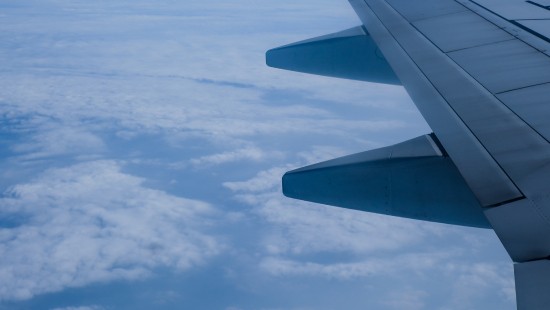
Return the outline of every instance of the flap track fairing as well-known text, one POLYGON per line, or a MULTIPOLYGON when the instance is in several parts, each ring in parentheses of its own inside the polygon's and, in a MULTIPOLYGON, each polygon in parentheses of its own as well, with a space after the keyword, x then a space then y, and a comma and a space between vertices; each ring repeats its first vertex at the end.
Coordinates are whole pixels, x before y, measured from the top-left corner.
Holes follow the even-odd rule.
POLYGON ((266 55, 267 65, 271 67, 319 75, 387 84, 401 85, 400 81, 364 27, 359 26, 354 28, 276 48, 268 51, 266 55))

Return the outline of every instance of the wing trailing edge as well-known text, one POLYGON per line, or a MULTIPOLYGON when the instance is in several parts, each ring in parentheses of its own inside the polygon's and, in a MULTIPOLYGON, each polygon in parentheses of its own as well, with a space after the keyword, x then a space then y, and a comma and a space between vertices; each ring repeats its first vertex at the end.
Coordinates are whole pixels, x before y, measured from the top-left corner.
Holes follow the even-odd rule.
POLYGON ((362 25, 347 30, 295 43, 270 50, 266 54, 266 62, 268 66, 281 69, 319 75, 387 84, 401 85, 400 81, 368 33, 362 25))
POLYGON ((338 158, 288 172, 283 176, 283 192, 287 197, 346 208, 407 218, 482 228, 492 228, 483 213, 481 206, 451 160, 439 146, 434 134, 423 136, 395 145, 338 158))

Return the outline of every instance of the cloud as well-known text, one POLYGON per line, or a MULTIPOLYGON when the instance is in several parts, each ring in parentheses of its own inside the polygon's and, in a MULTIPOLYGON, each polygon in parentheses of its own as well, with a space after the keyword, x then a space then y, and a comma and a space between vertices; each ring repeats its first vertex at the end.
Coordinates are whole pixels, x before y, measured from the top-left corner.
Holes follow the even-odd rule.
POLYGON ((393 250, 414 245, 424 239, 428 233, 418 223, 395 218, 369 214, 362 214, 358 211, 349 210, 326 206, 315 206, 309 203, 291 202, 287 199, 282 199, 273 194, 257 212, 270 222, 279 226, 285 227, 280 237, 278 232, 267 240, 271 247, 287 251, 291 253, 324 252, 330 252, 373 253, 386 250, 393 250), (362 239, 357 236, 364 236, 362 239))
POLYGON ((268 170, 258 172, 258 174, 249 180, 243 181, 227 182, 223 183, 224 186, 234 191, 239 192, 259 192, 261 193, 272 189, 280 187, 280 182, 282 175, 290 168, 286 167, 275 167, 268 170))
POLYGON ((515 300, 515 283, 513 277, 513 268, 512 264, 505 262, 494 263, 477 262, 470 264, 457 264, 455 263, 447 264, 445 272, 450 273, 452 272, 460 275, 453 284, 454 288, 450 301, 450 308, 455 309, 471 309, 476 307, 476 301, 484 297, 485 292, 489 290, 496 290, 498 295, 502 298, 513 303, 515 300))
POLYGON ((273 151, 268 153, 256 147, 248 147, 233 151, 229 151, 211 155, 208 155, 193 159, 190 160, 190 164, 198 166, 207 165, 215 165, 238 161, 247 160, 259 162, 271 157, 281 157, 282 153, 277 151, 273 151))
MULTIPOLYGON (((223 252, 227 246, 210 230, 213 220, 223 221, 224 234, 246 258, 246 268, 226 259, 223 263, 240 275, 256 268, 263 274, 286 283, 285 277, 306 277, 308 286, 320 279, 347 281, 391 274, 394 267, 405 279, 416 273, 429 275, 433 267, 441 282, 451 282, 463 275, 452 300, 474 296, 467 290, 470 279, 485 293, 490 289, 486 282, 479 282, 475 274, 485 274, 498 284, 492 291, 509 291, 509 285, 485 269, 465 268, 474 258, 464 257, 486 245, 475 232, 468 242, 452 245, 452 241, 465 240, 456 229, 293 201, 281 196, 280 179, 285 170, 348 153, 350 146, 371 148, 399 138, 398 128, 413 136, 427 130, 403 88, 306 75, 265 67, 265 50, 287 43, 355 26, 360 23, 350 6, 334 0, 265 2, 260 7, 255 0, 238 2, 190 0, 183 2, 150 2, 31 1, 18 3, 16 15, 6 10, 1 23, 8 26, 0 35, 0 51, 9 61, 0 73, 0 111, 1 129, 17 135, 10 147, 15 154, 4 164, 0 186, 11 186, 0 199, 0 300, 29 298, 38 294, 107 281, 143 279, 160 267, 181 272, 208 262, 209 258, 223 252), (226 163, 199 177, 192 168, 176 184, 197 183, 192 195, 207 200, 230 201, 219 192, 204 191, 202 182, 221 183, 234 193, 240 213, 223 213, 202 201, 185 199, 149 186, 164 187, 176 173, 170 168, 195 166, 205 168, 226 163), (105 158, 127 158, 141 178, 126 173, 122 162, 83 157, 84 153, 105 158), (253 219, 254 233, 234 224, 253 219), (93 161, 74 165, 62 154, 93 161), (42 171, 43 166, 34 162, 46 158, 53 169, 42 171), (254 176, 247 173, 257 165, 266 166, 254 176), (285 156, 274 155, 270 150, 282 150, 285 156), (17 160, 33 160, 23 167, 17 160), (237 172, 235 179, 223 168, 237 172), (241 165, 252 160, 255 165, 241 165)), ((411 289, 403 294, 403 307, 417 308, 423 303, 422 294, 411 289)))
MULTIPOLYGON (((275 136, 337 136, 344 140, 349 139, 349 133, 379 132, 407 126, 402 120, 391 117, 369 119, 349 118, 340 104, 370 104, 364 84, 281 72, 263 66, 266 48, 324 30, 339 30, 338 17, 354 15, 350 7, 329 5, 328 1, 314 5, 292 2, 257 6, 253 0, 237 5, 221 2, 187 1, 183 3, 96 4, 84 1, 74 3, 33 1, 22 3, 17 14, 6 14, 1 23, 11 26, 0 34, 0 52, 11 61, 0 74, 3 90, 0 96, 1 120, 18 124, 2 129, 18 135, 10 148, 15 154, 6 187, 11 187, 0 199, 2 220, 8 222, 0 231, 0 270, 0 299, 25 299, 38 294, 104 281, 142 278, 159 266, 184 270, 219 252, 221 246, 217 240, 203 231, 214 211, 206 203, 181 198, 145 187, 144 180, 123 172, 119 161, 94 161, 70 166, 65 155, 81 158, 86 154, 120 158, 109 132, 131 142, 149 135, 167 141, 166 152, 206 145, 199 154, 183 153, 185 163, 204 166, 250 160, 281 159, 267 150, 285 148, 276 142, 265 142, 275 136), (40 165, 27 165, 24 175, 18 161, 45 159, 53 159, 46 164, 57 168, 42 172, 40 165), (290 18, 308 28, 301 34, 279 22, 290 18), (323 30, 310 23, 316 18, 323 21, 323 30), (305 11, 313 17, 302 18, 305 11)), ((245 184, 227 183, 227 187, 271 187, 270 182, 260 179, 245 184)), ((168 159, 161 157, 132 159, 167 164, 168 159)), ((152 150, 135 142, 137 157, 152 150)), ((405 97, 394 87, 386 91, 405 97)), ((387 104, 382 98, 375 106, 387 104)))
POLYGON ((390 309, 394 309, 401 310, 405 309, 410 310, 425 309, 426 299, 430 295, 425 291, 416 289, 406 288, 405 290, 399 291, 392 291, 386 296, 386 300, 382 304, 386 305, 390 309))
POLYGON ((55 2, 42 4, 42 14, 33 14, 32 23, 26 18, 18 18, 8 15, 5 22, 10 24, 9 30, 0 35, 0 48, 10 60, 10 68, 0 73, 3 91, 0 95, 0 105, 16 117, 42 117, 62 122, 89 134, 90 120, 108 129, 115 129, 130 137, 138 133, 160 133, 170 136, 196 135, 213 140, 249 139, 259 136, 282 134, 330 134, 348 138, 349 132, 382 131, 406 127, 401 110, 406 106, 413 106, 402 88, 311 76, 277 70, 265 66, 264 53, 280 41, 292 40, 298 35, 295 28, 304 27, 303 36, 331 29, 330 23, 347 16, 357 20, 351 7, 326 1, 321 4, 285 2, 266 6, 227 5, 221 1, 193 2, 187 3, 161 3, 124 6, 120 4, 96 5, 80 2, 70 5, 55 2), (354 119, 339 111, 345 106, 369 106, 386 111, 390 105, 397 116, 354 119), (297 23, 292 27, 282 27, 282 19, 297 23), (52 11, 63 17, 51 23, 52 11), (322 21, 322 28, 312 26, 312 20, 322 21))
POLYGON ((0 300, 26 299, 38 294, 59 291, 65 288, 119 279, 128 280, 146 277, 159 267, 167 267, 182 271, 204 263, 206 259, 220 252, 222 246, 216 238, 205 232, 216 211, 204 202, 173 196, 161 191, 144 187, 142 179, 123 173, 119 164, 113 161, 95 161, 47 171, 29 183, 13 186, 0 201, 2 217, 18 218, 20 224, 0 229, 0 300))
POLYGON ((304 262, 273 257, 268 257, 261 262, 260 268, 273 275, 280 276, 294 276, 298 275, 315 276, 319 276, 343 280, 377 276, 394 276, 403 274, 404 271, 410 271, 423 272, 437 268, 437 265, 446 258, 450 257, 451 253, 435 253, 405 254, 390 258, 373 258, 357 262, 343 263, 339 262, 335 263, 326 263, 304 262))
MULTIPOLYGON (((234 88, 224 85, 206 84, 194 81, 160 77, 137 77, 129 78, 76 76, 69 78, 53 74, 47 77, 35 76, 31 77, 14 75, 4 76, 0 75, 0 81, 5 85, 4 100, 0 100, 0 104, 15 117, 30 119, 31 124, 41 133, 34 138, 45 141, 56 136, 60 138, 50 149, 42 145, 38 150, 50 153, 62 148, 74 142, 78 145, 78 134, 83 135, 98 129, 123 131, 129 138, 137 132, 143 134, 162 134, 172 138, 198 136, 208 141, 218 142, 244 139, 249 142, 257 137, 281 135, 327 135, 350 139, 349 133, 384 132, 409 126, 400 115, 373 119, 349 119, 345 113, 338 112, 337 107, 326 104, 315 108, 292 102, 286 106, 267 105, 270 99, 264 98, 265 90, 234 88), (53 129, 39 122, 31 122, 35 117, 68 125, 61 129, 53 129)), ((307 96, 301 94, 294 98, 296 102, 304 101, 307 96)), ((22 148, 30 149, 25 144, 22 148)), ((98 142, 93 144, 100 147, 98 142)))
POLYGON ((103 310, 106 308, 99 306, 93 305, 91 306, 72 306, 68 307, 56 308, 50 309, 53 310, 103 310))
POLYGON ((15 144, 11 149, 17 153, 24 153, 19 158, 25 160, 32 160, 45 158, 58 155, 66 155, 71 154, 75 155, 82 154, 92 155, 100 153, 105 150, 105 145, 99 137, 89 132, 82 129, 69 126, 55 126, 50 125, 42 127, 40 132, 34 133, 27 142, 15 144))
POLYGON ((308 151, 302 151, 297 154, 299 158, 305 161, 305 165, 313 164, 332 159, 346 155, 348 155, 346 151, 340 147, 321 145, 312 145, 308 151))

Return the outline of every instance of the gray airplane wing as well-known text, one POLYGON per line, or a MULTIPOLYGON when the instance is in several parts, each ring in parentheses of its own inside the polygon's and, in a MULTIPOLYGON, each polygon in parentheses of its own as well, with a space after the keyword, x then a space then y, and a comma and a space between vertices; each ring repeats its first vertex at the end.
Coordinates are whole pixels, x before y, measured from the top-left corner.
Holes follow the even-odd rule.
POLYGON ((403 85, 430 126, 434 133, 383 149, 365 152, 291 171, 283 177, 283 186, 286 196, 348 208, 418 219, 470 226, 493 228, 515 263, 515 269, 518 309, 550 309, 550 120, 550 0, 525 1, 515 0, 349 0, 363 24, 357 28, 273 49, 267 53, 267 63, 273 67, 343 78, 403 85))

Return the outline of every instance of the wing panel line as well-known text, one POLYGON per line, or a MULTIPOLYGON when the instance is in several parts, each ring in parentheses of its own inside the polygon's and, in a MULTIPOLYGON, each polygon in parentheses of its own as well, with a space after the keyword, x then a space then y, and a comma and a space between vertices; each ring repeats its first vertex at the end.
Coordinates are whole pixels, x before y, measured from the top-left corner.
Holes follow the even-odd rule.
POLYGON ((495 159, 481 143, 457 112, 451 106, 408 53, 379 19, 370 8, 366 1, 350 0, 350 2, 373 36, 377 36, 380 47, 393 60, 389 62, 398 75, 409 82, 404 84, 414 85, 418 88, 410 87, 406 89, 414 99, 415 103, 436 133, 455 162, 466 180, 480 201, 483 206, 491 206, 507 201, 523 197, 522 193, 515 185, 495 159), (381 39, 385 36, 391 37, 391 41, 381 39), (480 163, 475 167, 471 166, 472 162, 480 163), (421 81, 417 78, 421 77, 421 81))
MULTIPOLYGON (((502 20, 511 24, 519 28, 540 39, 548 43, 550 43, 550 38, 547 37, 519 23, 515 20, 510 20, 488 8, 477 2, 473 0, 467 0, 471 3, 481 8, 487 12, 495 16, 496 16, 502 20)), ((522 40, 522 41, 536 49, 540 51, 540 49, 532 45, 530 42, 522 40)), ((479 15, 483 18, 485 16, 479 15)), ((461 2, 462 6, 463 5, 465 4, 461 2)), ((502 28, 506 31, 503 26, 502 28)), ((510 34, 514 35, 513 33, 510 34)))
MULTIPOLYGON (((391 39, 396 41, 401 50, 405 52, 415 64, 427 70, 419 70, 430 82, 453 108, 465 125, 497 162, 512 184, 517 184, 519 190, 531 198, 546 194, 547 189, 540 180, 547 180, 550 173, 550 145, 540 133, 534 130, 455 62, 435 47, 386 1, 380 0, 364 0, 364 6, 356 9, 364 22, 372 27, 381 27, 388 34, 378 34, 377 43, 382 44, 391 39)), ((422 98, 415 97, 409 89, 414 87, 410 85, 407 89, 423 114, 431 125, 426 112, 422 107, 422 98)), ((470 162, 478 167, 483 166, 482 162, 470 162)), ((448 150, 454 160, 458 160, 456 154, 448 150)), ((480 178, 478 175, 463 175, 467 177, 480 178)), ((405 85, 415 82, 409 80, 405 85)), ((399 75, 398 68, 393 68, 399 75)), ((459 157, 465 155, 458 152, 459 157)), ((442 137, 444 144, 446 137, 442 137)))

